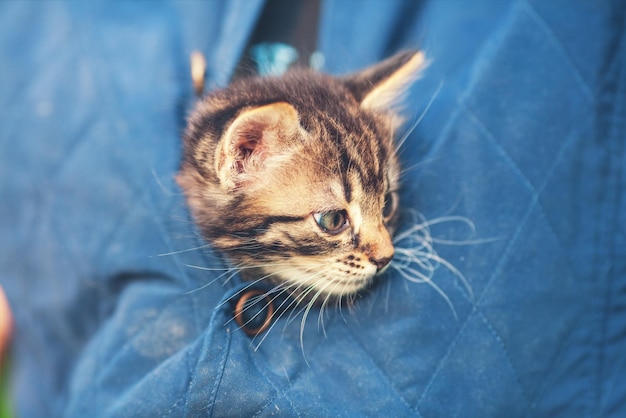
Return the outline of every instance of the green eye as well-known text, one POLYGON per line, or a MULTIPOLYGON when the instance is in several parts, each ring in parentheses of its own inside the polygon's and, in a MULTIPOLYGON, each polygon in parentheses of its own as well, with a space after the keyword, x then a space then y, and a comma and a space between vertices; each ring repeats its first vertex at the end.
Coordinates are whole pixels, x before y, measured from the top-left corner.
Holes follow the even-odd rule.
POLYGON ((346 212, 342 210, 338 211, 332 211, 312 214, 316 222, 323 231, 332 234, 336 234, 340 232, 348 225, 346 212))

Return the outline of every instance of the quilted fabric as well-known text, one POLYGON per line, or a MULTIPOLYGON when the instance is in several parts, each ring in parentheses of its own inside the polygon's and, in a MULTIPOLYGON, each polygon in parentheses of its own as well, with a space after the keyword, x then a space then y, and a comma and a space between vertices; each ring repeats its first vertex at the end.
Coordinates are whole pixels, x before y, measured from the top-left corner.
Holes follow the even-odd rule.
MULTIPOLYGON (((192 101, 187 57, 196 48, 208 58, 208 86, 226 85, 264 4, 261 0, 223 2, 87 2, 0 2, 0 280, 12 304, 18 329, 13 346, 12 390, 21 417, 58 416, 412 416, 435 417, 626 416, 626 4, 620 1, 478 1, 472 2, 323 0, 318 43, 326 72, 342 73, 364 67, 406 47, 424 48, 432 64, 405 98, 411 131, 402 147, 404 231, 427 218, 438 260, 432 258, 432 284, 410 282, 392 268, 380 284, 350 308, 285 315, 265 334, 251 340, 232 321, 231 299, 243 286, 237 276, 225 282, 226 264, 198 237, 173 178, 180 154, 179 134, 192 101)), ((419 241, 407 239, 397 245, 418 251, 419 241)), ((428 273, 427 267, 416 262, 405 267, 428 273)))

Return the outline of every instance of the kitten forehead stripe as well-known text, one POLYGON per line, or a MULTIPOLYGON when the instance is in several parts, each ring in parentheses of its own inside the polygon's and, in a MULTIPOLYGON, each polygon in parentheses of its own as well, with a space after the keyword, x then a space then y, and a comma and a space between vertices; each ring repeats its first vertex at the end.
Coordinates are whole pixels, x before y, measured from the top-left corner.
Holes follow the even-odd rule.
MULTIPOLYGON (((331 143, 338 154, 337 161, 339 165, 338 169, 342 175, 342 179, 346 201, 351 203, 353 188, 349 179, 349 173, 354 170, 364 183, 374 183, 374 173, 371 173, 371 167, 376 165, 371 151, 366 148, 372 146, 370 139, 360 140, 355 145, 355 138, 362 138, 366 133, 358 132, 348 132, 343 127, 339 126, 333 118, 325 118, 327 122, 325 139, 331 143), (357 145, 362 145, 361 150, 357 145)), ((369 186, 368 190, 372 189, 369 186)))

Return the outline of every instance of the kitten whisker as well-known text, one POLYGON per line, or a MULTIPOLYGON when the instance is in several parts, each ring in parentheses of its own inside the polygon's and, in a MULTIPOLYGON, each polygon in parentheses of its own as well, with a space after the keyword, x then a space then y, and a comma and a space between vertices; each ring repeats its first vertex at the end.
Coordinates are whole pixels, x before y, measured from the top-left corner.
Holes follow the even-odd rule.
POLYGON ((186 249, 164 253, 157 254, 156 257, 164 257, 168 256, 177 255, 183 253, 195 251, 211 247, 211 244, 205 244, 203 245, 186 249))
MULTIPOLYGON (((309 296, 315 289, 314 285, 309 285, 301 292, 299 292, 295 299, 298 305, 302 303, 308 299, 310 300, 309 296)), ((308 305, 303 305, 299 310, 291 312, 287 320, 288 324, 292 322, 305 310, 308 305)), ((321 273, 318 277, 322 277, 321 273)), ((301 287, 303 288, 306 286, 304 285, 301 287)))
POLYGON ((174 195, 178 193, 165 187, 165 186, 162 181, 159 177, 154 167, 151 168, 151 173, 156 183, 161 190, 166 196, 170 196, 174 195))
POLYGON ((390 290, 391 292, 391 283, 390 281, 386 281, 385 286, 385 299, 384 312, 387 313, 389 312, 390 290))
MULTIPOLYGON (((340 285, 339 283, 335 283, 332 291, 327 293, 325 298, 321 305, 320 310, 318 321, 318 330, 321 325, 324 336, 327 337, 324 322, 324 316, 326 315, 329 303, 332 299, 332 295, 338 293, 335 291, 340 285)), ((341 291, 340 294, 344 294, 341 291)), ((345 288, 345 284, 343 287, 345 288)))
MULTIPOLYGON (((348 284, 342 284, 338 282, 335 283, 331 292, 326 292, 326 296, 321 304, 319 313, 318 318, 318 331, 321 327, 324 337, 327 338, 324 322, 324 316, 326 312, 325 311, 328 307, 329 302, 331 299, 333 294, 337 294, 336 289, 343 286, 343 290, 338 293, 344 295, 344 291, 348 284)), ((337 298, 342 300, 342 297, 337 298)))
POLYGON ((432 277, 427 276, 416 270, 408 268, 409 269, 400 268, 392 266, 400 274, 407 280, 416 283, 425 283, 432 287, 445 301, 448 305, 452 312, 456 320, 458 320, 458 316, 455 308, 451 300, 445 292, 433 281, 432 282, 432 277))
POLYGON ((476 231, 475 224, 466 217, 458 216, 444 216, 428 220, 418 213, 413 214, 419 221, 404 231, 397 233, 393 241, 396 249, 394 261, 391 265, 403 278, 410 282, 419 283, 425 283, 432 287, 447 302, 456 319, 457 313, 449 297, 440 286, 433 281, 435 271, 439 266, 443 266, 457 278, 465 290, 468 300, 473 301, 474 297, 473 289, 464 274, 450 262, 439 255, 433 245, 470 245, 487 243, 495 241, 495 239, 471 239, 476 231), (466 225, 470 231, 467 238, 458 240, 433 237, 430 230, 433 225, 459 223, 466 225))
MULTIPOLYGON (((265 340, 272 330, 280 320, 291 308, 293 306, 299 302, 296 298, 286 298, 278 307, 275 311, 275 316, 277 312, 279 317, 273 317, 272 322, 269 328, 265 332, 259 343, 255 346, 254 351, 257 351, 258 349, 265 340), (288 304, 284 309, 283 306, 286 302, 288 304)), ((303 284, 293 284, 296 285, 295 291, 298 292, 302 285, 303 284)), ((288 291, 287 288, 282 291, 279 295, 283 293, 288 291)), ((287 320, 286 326, 289 322, 287 320)), ((255 337, 253 341, 257 338, 255 337)))
POLYGON ((239 272, 236 268, 222 269, 213 269, 203 268, 198 266, 188 265, 184 265, 191 268, 197 268, 203 270, 220 271, 225 270, 223 273, 206 283, 197 288, 189 290, 183 293, 183 295, 189 295, 200 291, 208 287, 216 282, 226 275, 230 274, 224 282, 226 283, 239 272))
MULTIPOLYGON (((244 270, 254 269, 258 269, 263 267, 267 267, 284 266, 289 265, 289 263, 283 263, 276 262, 272 263, 267 263, 255 265, 240 265, 229 267, 217 268, 200 266, 188 264, 182 264, 187 267, 204 271, 225 271, 219 276, 207 284, 210 284, 212 283, 226 274, 232 272, 237 273, 244 270)), ((203 288, 207 286, 206 284, 201 287, 203 288)), ((227 281, 230 280, 231 276, 227 281)))
MULTIPOLYGON (((271 323, 268 329, 264 331, 260 340, 256 343, 260 334, 254 336, 251 341, 251 345, 254 345, 253 350, 257 351, 268 336, 280 320, 295 302, 293 299, 286 297, 273 312, 271 319, 271 323), (287 306, 283 308, 284 304, 288 304, 287 306)), ((286 283, 282 283, 271 290, 277 294, 272 298, 272 302, 282 295, 289 292, 289 288, 293 286, 286 283)), ((296 285, 296 291, 299 286, 300 285, 296 285)))
POLYGON ((315 303, 319 297, 326 289, 328 287, 334 283, 332 282, 328 282, 317 291, 309 302, 307 303, 306 308, 302 317, 300 329, 300 342, 302 354, 304 358, 306 364, 309 365, 305 355, 304 344, 304 328, 309 314, 315 303))
MULTIPOLYGON (((270 294, 277 293, 265 303, 261 309, 248 320, 240 326, 246 326, 258 317, 261 313, 263 309, 267 309, 279 297, 291 287, 286 285, 286 283, 282 283, 262 294, 257 295, 251 298, 250 297, 251 305, 245 306, 242 312, 244 312, 249 309, 252 309, 252 307, 264 299, 269 297, 270 294)), ((229 319, 225 324, 228 324, 235 320, 234 316, 233 318, 229 319)), ((280 307, 286 302, 282 302, 279 306, 280 307)), ((259 348, 257 346, 255 350, 259 348)), ((272 320, 274 318, 269 318, 272 320)))
POLYGON ((435 261, 439 264, 443 265, 458 278, 463 285, 465 289, 471 302, 474 300, 474 296, 473 291, 468 281, 465 277, 456 267, 446 260, 436 254, 428 254, 425 256, 435 261))
MULTIPOLYGON (((276 294, 263 306, 266 308, 283 294, 288 293, 292 295, 297 294, 300 296, 293 298, 285 298, 275 310, 273 315, 279 315, 272 317, 272 323, 254 349, 256 351, 260 346, 282 316, 293 306, 301 302, 307 298, 313 287, 308 288, 305 292, 299 294, 299 290, 303 287, 302 283, 292 282, 284 282, 277 285, 263 294, 257 296, 253 299, 256 303, 274 292, 276 294), (286 308, 282 309, 285 304, 288 304, 286 308)), ((292 269, 299 269, 296 267, 279 271, 264 276, 253 282, 255 283, 268 278, 275 274, 280 274, 292 269)), ((318 295, 315 295, 309 303, 311 307, 315 304, 318 295)), ((259 315, 261 311, 259 311, 249 320, 245 323, 247 324, 259 315)), ((305 271, 309 271, 313 268, 304 268, 305 271)), ((323 277, 322 273, 315 276, 323 277)), ((232 317, 227 323, 233 322, 232 317)), ((294 313, 291 311, 290 319, 294 313)), ((296 316, 303 311, 301 309, 296 316)), ((252 342, 256 341, 256 335, 252 342)))
POLYGON ((429 100, 426 106, 419 116, 419 117, 414 120, 408 129, 400 138, 397 142, 395 149, 395 153, 399 154, 401 148, 407 139, 413 131, 421 122, 430 109, 435 100, 439 94, 445 81, 441 80, 437 88, 429 100))
MULTIPOLYGON (((262 276, 254 280, 247 282, 246 285, 239 290, 239 293, 242 293, 261 282, 266 281, 267 279, 277 275, 297 269, 296 267, 290 267, 283 270, 276 271, 262 276)), ((226 300, 218 304, 217 307, 218 308, 230 301, 226 300)))
POLYGON ((338 297, 340 298, 336 298, 335 303, 335 308, 341 315, 345 323, 346 322, 347 322, 346 318, 343 316, 342 307, 343 302, 344 298, 342 297, 338 297))
POLYGON ((314 298, 301 309, 297 311, 294 311, 290 308, 300 305, 303 301, 307 299, 309 294, 314 290, 314 286, 308 286, 304 291, 300 290, 306 286, 302 283, 291 283, 284 291, 288 291, 288 288, 292 286, 296 286, 294 290, 290 292, 290 297, 286 298, 276 310, 281 312, 278 317, 274 319, 272 324, 263 337, 257 347, 258 348, 279 320, 289 311, 290 312, 285 322, 285 327, 289 325, 293 320, 301 314, 306 307, 315 302, 314 298), (285 303, 289 303, 286 308, 282 309, 282 307, 285 303))
POLYGON ((183 264, 183 266, 190 268, 206 271, 226 271, 226 272, 238 269, 237 267, 225 267, 221 268, 217 267, 206 267, 189 264, 183 264))
MULTIPOLYGON (((419 168, 421 168, 427 164, 427 162, 431 161, 432 159, 430 160, 425 160, 419 161, 407 166, 402 168, 398 173, 398 177, 403 180, 407 175, 414 172, 419 168)), ((427 170, 422 170, 425 171, 427 170)))

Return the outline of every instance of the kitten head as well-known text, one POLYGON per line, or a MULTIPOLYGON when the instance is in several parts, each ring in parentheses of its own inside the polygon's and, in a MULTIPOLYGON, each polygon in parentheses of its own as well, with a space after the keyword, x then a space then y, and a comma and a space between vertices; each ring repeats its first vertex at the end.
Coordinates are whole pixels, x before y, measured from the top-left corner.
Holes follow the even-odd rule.
POLYGON ((281 285, 293 294, 339 296, 355 293, 369 284, 374 276, 387 266, 394 254, 392 239, 396 217, 399 168, 393 140, 394 130, 401 122, 395 105, 408 84, 416 78, 424 64, 423 53, 407 52, 395 56, 359 73, 339 78, 304 70, 294 70, 279 78, 252 78, 233 83, 230 87, 208 94, 191 116, 184 137, 183 161, 177 180, 184 192, 194 218, 205 238, 230 258, 248 278, 264 277, 281 285))

